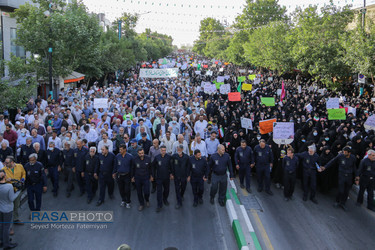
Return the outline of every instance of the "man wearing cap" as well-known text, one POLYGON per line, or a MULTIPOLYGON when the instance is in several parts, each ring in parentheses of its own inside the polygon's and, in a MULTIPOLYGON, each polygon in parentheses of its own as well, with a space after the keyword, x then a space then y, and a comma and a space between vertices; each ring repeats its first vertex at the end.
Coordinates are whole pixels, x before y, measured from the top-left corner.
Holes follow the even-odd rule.
POLYGON ((208 173, 207 162, 206 158, 201 156, 201 153, 199 149, 198 149, 194 151, 194 155, 189 158, 189 160, 188 181, 190 181, 192 188, 193 194, 194 196, 193 207, 197 207, 198 203, 203 205, 203 198, 202 200, 204 189, 204 183, 207 179, 208 173))
POLYGON ((55 142, 51 141, 48 148, 46 153, 47 155, 47 164, 48 174, 51 179, 53 187, 52 193, 53 192, 53 197, 57 197, 58 193, 59 183, 59 173, 61 170, 61 165, 62 161, 61 156, 61 151, 57 148, 55 146, 55 142))
POLYGON ((138 145, 144 149, 145 153, 146 154, 148 155, 152 144, 148 137, 147 133, 146 132, 142 132, 141 136, 143 137, 138 141, 138 145))
POLYGON ((167 207, 169 204, 168 200, 170 184, 170 179, 172 179, 171 168, 171 157, 166 152, 166 146, 160 146, 160 155, 156 156, 152 164, 152 177, 156 180, 157 190, 157 207, 156 212, 160 212, 164 202, 167 207))
POLYGON ((261 139, 258 146, 257 144, 254 149, 254 158, 256 169, 256 173, 257 177, 258 187, 257 191, 260 192, 263 190, 263 180, 265 183, 265 192, 270 195, 274 195, 270 189, 271 182, 270 179, 270 175, 271 169, 273 165, 273 154, 271 149, 269 145, 267 145, 265 140, 261 139))
POLYGON ((330 160, 326 165, 322 167, 322 170, 325 170, 337 164, 338 166, 338 174, 339 172, 338 181, 338 193, 336 197, 336 203, 333 205, 336 207, 340 207, 345 210, 346 210, 345 204, 347 200, 349 193, 353 183, 353 176, 356 172, 356 160, 355 156, 351 154, 351 148, 347 146, 343 148, 343 153, 330 160))
POLYGON ((141 148, 138 144, 136 139, 132 139, 130 142, 131 146, 129 148, 128 146, 127 152, 133 156, 134 157, 135 157, 139 154, 137 153, 139 148, 141 148))
POLYGON ((236 168, 239 172, 240 186, 241 188, 245 188, 244 183, 244 179, 246 179, 246 188, 247 192, 251 193, 250 185, 251 173, 251 168, 254 167, 254 158, 252 149, 248 146, 247 145, 246 140, 241 140, 241 146, 237 148, 234 155, 235 159, 236 168))
POLYGON ((34 153, 29 156, 29 161, 24 167, 26 174, 26 184, 28 201, 29 209, 32 211, 40 211, 42 199, 42 192, 47 192, 47 180, 44 167, 41 163, 37 161, 37 154, 34 153), (34 204, 34 198, 36 202, 34 204))
POLYGON ((368 197, 367 200, 367 208, 370 210, 375 212, 375 207, 373 201, 374 196, 375 178, 375 152, 374 150, 370 150, 366 153, 368 157, 363 159, 360 164, 359 168, 356 175, 356 184, 360 186, 360 189, 358 193, 357 202, 357 206, 361 206, 362 202, 363 204, 363 199, 364 191, 367 190, 368 197))
POLYGON ((303 201, 307 201, 308 195, 310 191, 310 199, 313 203, 318 204, 318 202, 315 197, 316 191, 316 176, 317 170, 322 171, 318 164, 319 157, 316 153, 316 148, 314 144, 310 146, 309 146, 307 151, 300 153, 295 154, 301 161, 302 159, 303 173, 303 190, 304 192, 303 197, 303 201))
POLYGON ((177 209, 179 209, 182 205, 183 198, 186 188, 187 183, 187 179, 189 175, 189 156, 183 153, 183 149, 184 149, 182 145, 177 146, 177 153, 172 156, 172 166, 171 170, 174 180, 175 184, 175 188, 177 203, 175 207, 177 209))
POLYGON ((218 201, 221 206, 225 206, 225 196, 227 188, 227 177, 226 173, 228 169, 229 171, 231 181, 234 178, 231 160, 229 154, 225 152, 225 147, 220 144, 217 149, 217 153, 213 154, 210 159, 208 165, 209 168, 212 172, 212 183, 210 193, 210 203, 214 205, 214 199, 219 187, 219 194, 218 201))

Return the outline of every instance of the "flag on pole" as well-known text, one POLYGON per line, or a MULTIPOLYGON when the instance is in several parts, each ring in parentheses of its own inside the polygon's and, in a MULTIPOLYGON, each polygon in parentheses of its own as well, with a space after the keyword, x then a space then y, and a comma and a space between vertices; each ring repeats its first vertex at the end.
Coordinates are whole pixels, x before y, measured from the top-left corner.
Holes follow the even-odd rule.
POLYGON ((224 129, 221 127, 219 130, 219 136, 220 138, 224 138, 224 129))
POLYGON ((281 97, 280 101, 282 102, 285 97, 285 85, 283 80, 282 82, 282 86, 281 97))
POLYGON ((240 82, 237 89, 238 92, 242 92, 241 91, 242 82, 240 82))

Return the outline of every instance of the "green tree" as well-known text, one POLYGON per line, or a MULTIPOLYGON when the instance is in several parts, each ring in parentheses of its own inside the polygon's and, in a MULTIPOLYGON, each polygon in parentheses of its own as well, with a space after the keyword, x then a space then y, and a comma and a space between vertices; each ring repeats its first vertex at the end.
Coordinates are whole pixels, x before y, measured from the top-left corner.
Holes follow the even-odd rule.
POLYGON ((349 7, 339 8, 332 4, 321 8, 320 14, 318 13, 317 6, 308 7, 305 10, 297 9, 294 15, 294 20, 295 26, 290 34, 293 40, 293 44, 291 52, 294 61, 297 62, 297 68, 301 70, 317 77, 326 83, 331 83, 333 76, 338 78, 346 76, 350 69, 343 61, 341 55, 343 48, 340 42, 340 35, 346 32, 346 28, 353 18, 353 11, 349 7))

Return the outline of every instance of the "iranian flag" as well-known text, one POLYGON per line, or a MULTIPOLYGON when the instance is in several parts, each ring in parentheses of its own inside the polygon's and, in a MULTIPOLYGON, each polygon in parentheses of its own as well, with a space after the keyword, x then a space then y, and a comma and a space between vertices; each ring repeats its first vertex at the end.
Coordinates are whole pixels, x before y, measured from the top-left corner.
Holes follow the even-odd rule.
POLYGON ((221 127, 219 130, 219 138, 224 138, 224 129, 221 127))

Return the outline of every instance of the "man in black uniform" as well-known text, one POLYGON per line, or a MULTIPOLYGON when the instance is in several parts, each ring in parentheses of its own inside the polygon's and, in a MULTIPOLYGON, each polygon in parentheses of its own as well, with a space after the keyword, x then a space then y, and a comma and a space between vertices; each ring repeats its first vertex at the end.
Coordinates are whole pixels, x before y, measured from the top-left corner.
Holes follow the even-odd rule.
POLYGON ((126 206, 126 208, 131 208, 131 204, 130 206, 131 201, 130 197, 131 195, 131 169, 133 158, 134 157, 125 151, 127 151, 125 143, 119 146, 119 154, 116 155, 115 163, 113 171, 113 179, 117 179, 117 183, 119 188, 120 196, 121 194, 122 201, 120 206, 122 207, 126 206))
POLYGON ((65 142, 64 149, 62 153, 63 157, 64 165, 64 172, 67 176, 68 180, 68 184, 66 192, 66 196, 70 198, 71 192, 74 188, 73 182, 74 176, 73 170, 72 169, 74 165, 74 150, 70 148, 70 144, 69 142, 65 142))
POLYGON ((32 211, 40 211, 42 199, 42 193, 47 191, 47 180, 44 167, 41 163, 37 161, 37 154, 34 153, 29 155, 29 162, 24 166, 26 174, 26 184, 28 200, 29 209, 32 211), (36 202, 34 204, 34 197, 36 202))
POLYGON ((318 204, 318 202, 315 197, 316 191, 316 176, 317 170, 322 172, 322 170, 318 165, 317 166, 319 157, 316 153, 316 149, 315 145, 312 145, 308 147, 308 151, 302 152, 304 153, 299 153, 295 154, 298 158, 298 159, 302 160, 303 170, 303 190, 304 192, 303 197, 303 201, 307 201, 308 195, 310 190, 310 199, 313 203, 318 204))
POLYGON ((219 145, 218 148, 217 153, 213 154, 210 159, 208 165, 212 172, 212 182, 210 194, 210 203, 214 205, 214 198, 216 194, 219 186, 219 194, 218 201, 221 206, 225 206, 225 196, 227 188, 227 177, 226 172, 228 168, 230 175, 230 179, 233 180, 234 176, 232 166, 231 159, 228 153, 225 153, 225 148, 223 145, 219 145))
POLYGON ((144 150, 146 155, 150 154, 149 153, 150 147, 152 146, 152 142, 151 141, 147 139, 147 134, 148 133, 144 132, 140 135, 142 136, 141 140, 138 141, 138 145, 142 147, 144 150))
POLYGON ((202 198, 204 190, 204 181, 207 181, 208 171, 206 158, 201 156, 201 153, 199 149, 194 150, 194 155, 189 158, 190 163, 188 175, 188 180, 191 184, 194 197, 194 200, 193 207, 197 207, 198 203, 203 205, 203 200, 202 198))
POLYGON ((138 155, 133 159, 132 170, 131 169, 132 182, 135 182, 139 204, 138 211, 143 211, 145 204, 146 200, 146 207, 150 206, 149 200, 150 192, 150 181, 152 181, 151 172, 152 172, 151 167, 151 160, 149 156, 145 155, 144 150, 141 147, 138 151, 138 155))
POLYGON ((172 173, 174 180, 175 184, 175 188, 177 203, 175 207, 177 209, 179 209, 182 205, 183 198, 186 188, 188 175, 189 167, 189 156, 184 153, 183 152, 183 145, 179 145, 178 147, 177 145, 177 153, 172 156, 172 173))
POLYGON ((87 204, 91 203, 92 200, 95 195, 96 192, 98 187, 98 176, 94 174, 99 174, 95 172, 95 171, 99 169, 99 158, 96 154, 96 147, 90 147, 89 152, 85 157, 85 162, 81 176, 84 177, 85 181, 85 187, 87 194, 87 204))
POLYGON ((254 167, 254 158, 252 149, 248 146, 247 145, 246 140, 241 140, 241 146, 237 148, 234 155, 235 159, 236 168, 239 172, 240 186, 242 189, 245 188, 244 183, 244 177, 246 180, 246 188, 247 192, 251 193, 250 185, 251 175, 251 168, 254 167))
POLYGON ((258 188, 257 191, 260 192, 263 190, 263 180, 265 183, 265 192, 270 195, 274 195, 273 194, 270 188, 271 181, 270 180, 270 175, 271 169, 273 166, 273 153, 269 145, 267 145, 265 139, 260 139, 259 144, 254 147, 254 160, 256 164, 256 172, 258 184, 258 188))
POLYGON ((113 153, 109 152, 109 147, 105 145, 102 148, 102 154, 99 155, 99 167, 95 172, 94 176, 99 176, 100 195, 99 200, 98 200, 96 205, 99 206, 104 202, 105 194, 106 187, 108 186, 108 194, 111 200, 112 199, 114 198, 113 194, 114 188, 114 180, 112 176, 114 164, 115 164, 115 156, 113 153))
POLYGON ((287 156, 284 157, 282 163, 283 174, 284 190, 284 200, 287 201, 295 199, 293 197, 294 189, 296 181, 296 172, 299 164, 299 160, 298 159, 294 154, 294 149, 292 148, 288 148, 287 151, 287 156))
POLYGON ((360 188, 357 199, 357 205, 360 206, 363 202, 363 198, 364 192, 366 189, 368 194, 367 203, 367 208, 375 212, 375 209, 373 201, 373 197, 375 182, 375 151, 370 149, 367 153, 368 157, 362 160, 359 167, 357 174, 356 181, 357 185, 359 182, 360 188))
POLYGON ((168 199, 169 193, 170 183, 170 179, 174 179, 171 173, 171 156, 166 153, 166 146, 161 146, 160 149, 161 154, 156 156, 152 164, 152 177, 155 178, 157 187, 157 207, 156 212, 160 212, 163 204, 167 206, 169 205, 168 199))
POLYGON ((59 173, 61 170, 61 165, 60 165, 62 161, 61 158, 61 151, 57 148, 55 148, 55 142, 51 141, 48 148, 47 153, 47 162, 48 174, 51 179, 53 187, 52 191, 54 197, 57 197, 58 193, 59 183, 59 173))
POLYGON ((85 157, 88 152, 87 148, 83 147, 83 141, 81 140, 77 140, 77 147, 78 148, 74 149, 74 158, 75 158, 74 162, 75 164, 73 168, 73 172, 75 172, 77 181, 80 191, 80 196, 82 196, 84 194, 85 188, 84 178, 82 177, 83 167, 85 162, 85 157))
POLYGON ((351 154, 351 148, 347 146, 343 148, 343 154, 340 154, 327 163, 326 166, 323 166, 322 169, 323 170, 327 169, 337 164, 338 164, 338 192, 334 206, 338 207, 340 206, 343 210, 347 210, 345 204, 348 198, 349 192, 352 186, 353 182, 353 175, 356 171, 356 161, 357 161, 355 156, 351 154))

